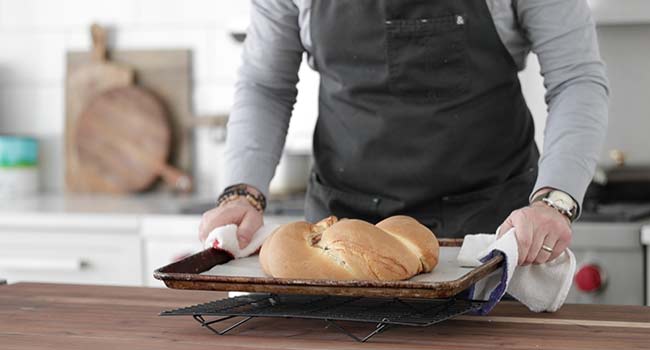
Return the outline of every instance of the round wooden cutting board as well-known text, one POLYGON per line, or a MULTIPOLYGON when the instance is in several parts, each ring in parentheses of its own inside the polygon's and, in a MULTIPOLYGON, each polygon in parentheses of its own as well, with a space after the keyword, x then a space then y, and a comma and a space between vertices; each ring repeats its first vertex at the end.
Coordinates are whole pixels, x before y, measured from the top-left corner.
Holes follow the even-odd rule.
MULTIPOLYGON (((90 61, 69 72, 66 81, 66 108, 67 112, 66 123, 66 130, 73 130, 80 114, 89 101, 102 92, 114 88, 132 85, 134 80, 134 72, 130 67, 112 62, 107 58, 107 34, 105 29, 94 23, 91 28, 91 35, 93 44, 90 61)), ((79 168, 79 161, 74 150, 75 141, 74 134, 66 132, 65 156, 66 160, 66 185, 68 189, 75 191, 86 191, 86 185, 79 168)))
POLYGON ((188 176, 167 164, 171 142, 171 132, 165 108, 152 94, 141 88, 131 86, 109 89, 93 98, 82 112, 78 121, 75 136, 75 147, 84 179, 90 192, 124 193, 143 191, 151 186, 159 176, 177 189, 187 191, 192 187, 188 176))

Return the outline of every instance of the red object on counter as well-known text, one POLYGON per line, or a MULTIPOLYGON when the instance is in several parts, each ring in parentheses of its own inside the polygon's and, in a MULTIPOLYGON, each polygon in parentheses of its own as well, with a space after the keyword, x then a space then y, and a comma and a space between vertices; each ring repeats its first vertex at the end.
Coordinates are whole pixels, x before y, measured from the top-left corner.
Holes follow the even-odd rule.
POLYGON ((603 287, 604 279, 603 274, 601 268, 597 265, 591 264, 582 266, 575 275, 574 279, 577 289, 583 292, 594 292, 598 291, 603 287))

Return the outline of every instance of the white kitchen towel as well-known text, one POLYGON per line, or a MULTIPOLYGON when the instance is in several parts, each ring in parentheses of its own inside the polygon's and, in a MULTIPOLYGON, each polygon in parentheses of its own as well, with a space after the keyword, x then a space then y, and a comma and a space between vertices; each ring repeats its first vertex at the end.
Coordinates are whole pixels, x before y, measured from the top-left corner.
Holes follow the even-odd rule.
POLYGON ((470 289, 470 298, 477 300, 484 300, 488 301, 479 312, 486 315, 501 299, 506 292, 527 306, 531 311, 538 312, 546 311, 555 312, 563 305, 571 286, 576 266, 576 260, 572 252, 568 249, 555 259, 544 264, 536 264, 525 266, 517 266, 518 258, 518 251, 514 227, 498 239, 496 234, 466 235, 458 257, 458 262, 463 266, 477 266, 499 254, 504 255, 505 259, 502 267, 477 283, 470 289))
POLYGON ((263 225, 253 236, 250 243, 244 248, 240 249, 236 233, 237 231, 237 226, 233 224, 222 226, 213 230, 205 241, 204 246, 206 249, 210 247, 217 249, 223 250, 229 253, 235 258, 245 257, 257 252, 262 245, 264 241, 277 227, 277 225, 263 225))

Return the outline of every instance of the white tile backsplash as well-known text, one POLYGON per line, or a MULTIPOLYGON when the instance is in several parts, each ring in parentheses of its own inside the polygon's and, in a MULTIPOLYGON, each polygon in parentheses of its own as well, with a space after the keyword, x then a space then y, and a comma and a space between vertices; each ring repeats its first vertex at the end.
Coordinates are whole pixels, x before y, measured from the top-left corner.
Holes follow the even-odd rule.
POLYGON ((234 95, 234 87, 232 84, 212 83, 199 82, 194 85, 193 98, 193 106, 195 115, 200 116, 227 114, 231 107, 234 95))
POLYGON ((63 6, 63 24, 65 27, 86 28, 94 22, 113 27, 125 24, 133 24, 139 22, 138 15, 138 2, 133 0, 60 0, 50 1, 63 6))
POLYGON ((24 134, 36 136, 43 135, 62 135, 64 128, 64 99, 62 87, 55 83, 47 85, 36 85, 26 84, 0 88, 0 132, 7 133, 24 134))
POLYGON ((219 67, 214 63, 213 50, 214 43, 212 39, 209 31, 196 29, 156 29, 123 27, 118 29, 114 34, 114 46, 123 50, 136 49, 192 49, 193 76, 193 80, 197 82, 214 80, 218 74, 216 72, 219 67))
POLYGON ((213 33, 213 53, 212 58, 215 60, 211 63, 216 67, 218 67, 215 72, 216 73, 214 78, 226 84, 223 85, 233 85, 237 76, 237 71, 241 63, 241 55, 243 47, 241 43, 236 42, 232 37, 229 30, 222 28, 217 28, 213 33))
POLYGON ((535 124, 535 139, 541 151, 543 147, 544 130, 548 114, 547 107, 544 96, 546 91, 543 84, 543 78, 540 73, 540 67, 538 59, 536 55, 532 54, 527 59, 526 69, 518 74, 519 76, 524 96, 533 117, 535 124))
POLYGON ((213 26, 217 23, 224 21, 229 15, 229 9, 223 5, 227 2, 229 6, 237 7, 237 3, 247 1, 205 0, 191 0, 187 1, 177 0, 139 0, 140 23, 144 25, 151 24, 161 24, 172 25, 181 24, 204 25, 213 26))
MULTIPOLYGON (((94 20, 109 28, 110 47, 114 49, 152 49, 179 48, 192 50, 194 91, 193 106, 197 115, 215 115, 227 113, 232 103, 237 70, 239 66, 242 47, 230 37, 230 31, 245 29, 248 19, 249 1, 204 0, 0 0, 0 132, 28 133, 47 138, 47 145, 55 145, 63 138, 64 80, 65 52, 71 50, 86 50, 90 49, 89 26, 94 20)), ((621 75, 612 81, 617 91, 612 95, 613 110, 618 121, 625 112, 631 116, 627 119, 643 118, 647 99, 642 98, 648 78, 643 74, 636 74, 633 68, 620 67, 630 62, 643 65, 641 59, 628 58, 638 52, 633 43, 642 42, 648 28, 641 29, 616 30, 601 27, 601 46, 610 65, 610 72, 621 75), (637 93, 625 95, 623 84, 637 86, 637 93)), ((293 149, 307 149, 309 145, 317 111, 317 93, 318 75, 303 66, 300 73, 299 96, 294 111, 286 147, 293 149)), ((543 97, 544 90, 537 61, 532 57, 525 72, 520 74, 523 89, 536 123, 536 139, 541 146, 546 115, 546 107, 543 97)), ((45 188, 62 188, 63 160, 47 155, 45 188)), ((221 152, 220 146, 209 147, 210 138, 202 137, 204 144, 198 152, 209 156, 221 152)), ((610 146, 626 147, 634 141, 622 137, 609 139, 610 146)), ((214 165, 199 166, 203 181, 207 183, 214 165)), ((58 146, 47 146, 50 154, 57 153, 58 146)))
MULTIPOLYGON (((232 102, 237 69, 240 61, 241 45, 229 37, 231 28, 244 29, 247 22, 248 1, 204 0, 110 0, 0 0, 0 133, 30 134, 43 139, 42 179, 44 189, 63 189, 63 162, 62 149, 64 126, 64 101, 65 51, 90 50, 89 25, 96 21, 109 29, 109 48, 124 50, 161 49, 188 49, 192 51, 194 92, 193 97, 195 114, 202 116, 227 114, 232 102)), ((204 137, 199 152, 218 155, 221 146, 209 147, 211 140, 204 137)), ((199 166, 202 181, 210 183, 206 169, 212 169, 209 165, 199 166)))
POLYGON ((44 0, 0 0, 0 22, 2 26, 15 29, 20 28, 32 30, 44 27, 53 27, 62 25, 61 19, 63 16, 64 10, 60 1, 44 0))
POLYGON ((6 86, 12 84, 20 85, 26 83, 55 83, 63 80, 64 73, 64 32, 31 31, 27 32, 0 31, 0 86, 6 86))
POLYGON ((298 95, 296 103, 292 112, 292 116, 285 146, 285 151, 296 153, 310 153, 312 148, 311 141, 317 118, 318 110, 318 88, 320 80, 319 74, 310 68, 304 58, 299 71, 298 95))

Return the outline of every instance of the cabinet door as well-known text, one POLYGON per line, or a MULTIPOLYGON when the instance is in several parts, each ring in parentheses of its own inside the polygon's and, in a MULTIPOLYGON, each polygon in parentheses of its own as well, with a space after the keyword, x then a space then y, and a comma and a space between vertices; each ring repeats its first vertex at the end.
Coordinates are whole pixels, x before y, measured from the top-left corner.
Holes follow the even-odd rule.
POLYGON ((137 234, 114 234, 90 232, 62 233, 20 231, 0 231, 0 276, 7 279, 10 283, 21 281, 91 284, 127 285, 142 285, 141 243, 137 234))

